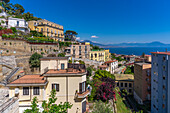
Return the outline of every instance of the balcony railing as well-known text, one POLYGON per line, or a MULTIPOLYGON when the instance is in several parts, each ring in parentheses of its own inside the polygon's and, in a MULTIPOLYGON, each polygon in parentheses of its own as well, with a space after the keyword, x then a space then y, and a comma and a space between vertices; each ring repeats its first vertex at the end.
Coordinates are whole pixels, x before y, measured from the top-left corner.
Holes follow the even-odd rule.
POLYGON ((46 24, 40 24, 36 26, 46 26, 54 28, 60 30, 64 31, 64 29, 53 26, 46 24))

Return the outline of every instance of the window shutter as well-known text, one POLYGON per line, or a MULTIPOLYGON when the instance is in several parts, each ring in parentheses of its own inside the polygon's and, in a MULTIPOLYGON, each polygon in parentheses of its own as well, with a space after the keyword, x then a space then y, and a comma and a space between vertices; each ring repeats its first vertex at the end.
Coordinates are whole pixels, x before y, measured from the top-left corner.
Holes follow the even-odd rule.
POLYGON ((86 90, 86 80, 85 82, 85 92, 86 90))
POLYGON ((79 83, 79 93, 82 93, 82 83, 79 83))
POLYGON ((59 84, 56 84, 56 91, 60 92, 59 91, 59 84))
POLYGON ((54 88, 54 84, 52 84, 52 91, 54 88))

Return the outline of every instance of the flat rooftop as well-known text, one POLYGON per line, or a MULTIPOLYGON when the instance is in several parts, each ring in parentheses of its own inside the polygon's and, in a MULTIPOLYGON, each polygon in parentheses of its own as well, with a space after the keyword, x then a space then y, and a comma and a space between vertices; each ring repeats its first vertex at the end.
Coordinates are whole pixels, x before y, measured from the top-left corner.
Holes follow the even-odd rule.
POLYGON ((144 65, 149 65, 150 64, 151 66, 151 63, 143 62, 137 62, 139 63, 134 63, 141 66, 144 65))
POLYGON ((71 69, 59 70, 55 69, 51 69, 46 72, 46 74, 74 74, 85 73, 87 71, 84 69, 79 70, 77 69, 73 69, 69 68, 71 69))
POLYGON ((161 54, 170 55, 170 52, 150 52, 153 54, 161 54))
POLYGON ((123 81, 134 81, 134 75, 130 74, 114 74, 115 78, 115 80, 120 81, 120 80, 123 81))

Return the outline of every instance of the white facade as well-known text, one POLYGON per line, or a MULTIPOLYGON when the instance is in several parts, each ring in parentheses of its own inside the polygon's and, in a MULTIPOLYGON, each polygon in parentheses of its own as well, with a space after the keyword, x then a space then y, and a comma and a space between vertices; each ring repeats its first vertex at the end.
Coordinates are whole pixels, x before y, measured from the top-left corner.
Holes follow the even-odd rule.
POLYGON ((16 27, 17 30, 24 32, 29 32, 28 23, 23 19, 9 17, 8 19, 2 18, 0 18, 1 25, 8 28, 15 27, 16 27), (4 23, 1 22, 4 21, 4 23))
POLYGON ((114 74, 116 68, 117 70, 118 66, 118 61, 116 60, 114 61, 109 61, 104 63, 107 64, 108 67, 106 71, 110 71, 111 74, 114 74))

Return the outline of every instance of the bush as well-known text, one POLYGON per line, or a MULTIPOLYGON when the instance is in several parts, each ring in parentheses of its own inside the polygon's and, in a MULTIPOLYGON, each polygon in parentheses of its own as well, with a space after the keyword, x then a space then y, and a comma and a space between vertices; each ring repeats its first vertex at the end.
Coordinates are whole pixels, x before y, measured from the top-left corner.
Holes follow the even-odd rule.
POLYGON ((60 53, 59 52, 58 57, 65 57, 65 54, 64 53, 60 53))
POLYGON ((6 34, 2 34, 2 38, 7 38, 8 36, 6 34))
POLYGON ((15 27, 11 27, 10 29, 11 29, 13 33, 16 33, 17 31, 15 27))

